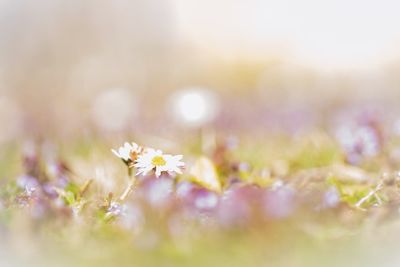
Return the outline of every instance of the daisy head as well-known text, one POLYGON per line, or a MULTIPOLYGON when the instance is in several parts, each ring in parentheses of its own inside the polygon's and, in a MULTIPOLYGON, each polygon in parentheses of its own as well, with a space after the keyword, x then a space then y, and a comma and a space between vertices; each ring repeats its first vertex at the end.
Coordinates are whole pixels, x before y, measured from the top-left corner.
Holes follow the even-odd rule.
POLYGON ((125 142, 124 146, 122 146, 116 150, 112 149, 111 151, 118 157, 120 158, 126 163, 134 162, 143 151, 143 148, 137 144, 133 142, 131 143, 125 142))
POLYGON ((167 154, 163 154, 162 150, 147 149, 143 154, 138 157, 134 165, 137 169, 137 175, 143 174, 144 175, 153 170, 158 178, 162 172, 168 172, 169 174, 176 173, 182 174, 181 169, 185 164, 180 160, 184 157, 181 155, 177 155, 175 156, 167 154))

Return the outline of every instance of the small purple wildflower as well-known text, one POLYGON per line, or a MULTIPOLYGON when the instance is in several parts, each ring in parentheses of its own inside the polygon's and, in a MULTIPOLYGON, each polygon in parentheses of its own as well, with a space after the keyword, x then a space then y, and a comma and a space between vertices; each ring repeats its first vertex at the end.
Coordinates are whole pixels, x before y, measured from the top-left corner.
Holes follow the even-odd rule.
POLYGON ((121 216, 125 215, 126 210, 126 206, 114 201, 110 203, 110 205, 107 210, 106 214, 107 218, 109 216, 113 216, 118 217, 116 216, 121 216))
POLYGON ((29 190, 33 189, 37 188, 36 189, 40 187, 40 184, 36 178, 32 176, 28 175, 23 175, 19 177, 18 176, 16 183, 18 187, 24 189, 24 190, 28 189, 29 190))
POLYGON ((283 186, 278 189, 274 191, 267 191, 264 197, 264 211, 267 217, 272 218, 280 219, 288 217, 294 212, 295 208, 295 190, 287 186, 283 186))
POLYGON ((352 164, 358 164, 365 158, 373 157, 379 154, 381 147, 381 140, 379 132, 374 128, 367 126, 352 127, 344 126, 337 131, 336 136, 340 144, 344 150, 346 154, 347 161, 352 164))
POLYGON ((200 189, 195 192, 194 198, 194 204, 197 209, 203 211, 210 211, 216 208, 218 204, 219 200, 218 195, 214 192, 204 189, 200 189))
POLYGON ((327 208, 333 208, 337 206, 340 202, 340 194, 338 190, 335 186, 331 186, 325 193, 323 197, 323 206, 327 208))

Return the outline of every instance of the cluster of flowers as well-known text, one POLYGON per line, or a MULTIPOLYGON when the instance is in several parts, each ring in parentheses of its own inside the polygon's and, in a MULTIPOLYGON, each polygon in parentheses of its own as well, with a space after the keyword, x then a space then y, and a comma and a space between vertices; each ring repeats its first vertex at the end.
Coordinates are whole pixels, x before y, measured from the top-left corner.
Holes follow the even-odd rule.
POLYGON ((363 160, 375 157, 380 154, 383 147, 383 131, 378 119, 369 114, 362 114, 359 119, 351 120, 352 122, 341 125, 336 132, 336 137, 345 154, 347 162, 353 165, 359 165, 363 160))
POLYGON ((123 160, 126 165, 130 168, 136 168, 136 175, 145 175, 154 170, 156 176, 158 177, 164 172, 172 175, 176 173, 180 174, 182 173, 181 169, 185 164, 181 161, 183 157, 182 155, 176 155, 164 154, 163 151, 145 147, 140 146, 134 142, 130 143, 127 142, 117 150, 112 149, 111 151, 118 157, 123 160))
MULTIPOLYGON (((208 157, 200 157, 187 167, 182 160, 182 155, 171 155, 155 149, 142 147, 135 143, 127 143, 113 151, 139 179, 129 179, 127 188, 119 196, 119 190, 102 191, 98 193, 91 186, 92 180, 88 180, 83 184, 79 184, 75 181, 75 175, 65 163, 56 161, 52 164, 37 155, 27 155, 24 160, 25 175, 17 179, 14 187, 0 189, 0 216, 3 208, 11 211, 13 207, 26 210, 35 219, 72 218, 78 222, 86 221, 94 224, 111 223, 132 235, 135 240, 135 246, 145 246, 156 247, 156 243, 168 238, 184 241, 202 231, 268 226, 272 222, 279 221, 296 224, 307 215, 312 218, 334 215, 343 227, 353 227, 357 220, 368 218, 370 209, 380 207, 387 209, 387 216, 398 212, 400 175, 393 173, 378 179, 373 179, 372 174, 358 167, 346 164, 290 171, 281 171, 276 167, 258 169, 250 162, 236 160, 229 152, 234 149, 230 142, 217 146, 208 157), (184 167, 188 169, 187 174, 172 180, 171 176, 182 173, 184 167)), ((101 181, 93 179, 94 184, 101 181)))

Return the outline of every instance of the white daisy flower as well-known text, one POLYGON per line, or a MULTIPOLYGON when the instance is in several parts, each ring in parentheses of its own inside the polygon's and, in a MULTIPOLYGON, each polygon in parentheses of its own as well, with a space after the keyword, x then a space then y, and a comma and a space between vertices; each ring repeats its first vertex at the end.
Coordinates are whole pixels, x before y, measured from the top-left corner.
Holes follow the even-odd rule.
POLYGON ((111 151, 118 157, 125 161, 126 162, 131 161, 135 161, 140 153, 142 153, 143 149, 142 147, 141 147, 137 144, 133 142, 131 144, 127 142, 125 142, 124 146, 121 147, 117 150, 112 149, 111 151))
POLYGON ((141 174, 146 175, 149 171, 154 170, 157 177, 159 177, 163 171, 169 173, 173 172, 181 174, 182 173, 180 168, 184 166, 184 164, 181 160, 183 156, 179 155, 173 156, 174 155, 165 154, 160 150, 148 149, 144 154, 140 155, 136 161, 135 166, 138 170, 136 176, 141 174))

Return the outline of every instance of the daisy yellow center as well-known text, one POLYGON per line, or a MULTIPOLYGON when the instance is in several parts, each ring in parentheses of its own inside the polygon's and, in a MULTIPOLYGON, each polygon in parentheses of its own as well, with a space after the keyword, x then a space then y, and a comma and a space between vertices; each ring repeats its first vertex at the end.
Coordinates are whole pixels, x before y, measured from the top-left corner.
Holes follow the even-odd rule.
POLYGON ((161 156, 155 156, 154 158, 153 156, 152 163, 155 166, 162 166, 166 165, 166 163, 165 159, 161 156))

